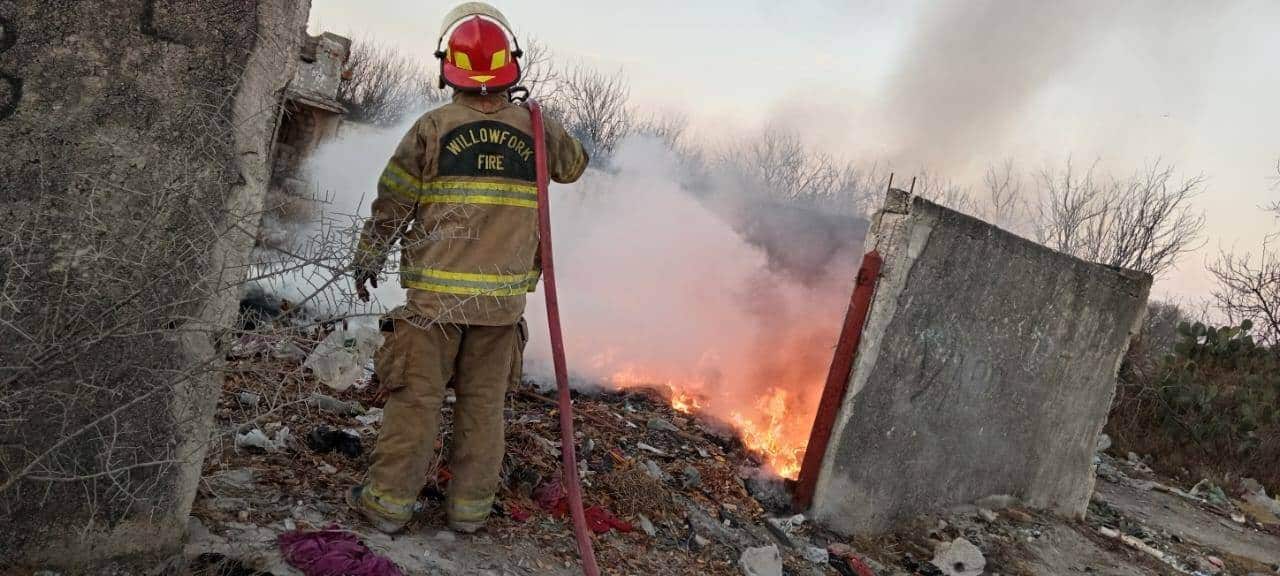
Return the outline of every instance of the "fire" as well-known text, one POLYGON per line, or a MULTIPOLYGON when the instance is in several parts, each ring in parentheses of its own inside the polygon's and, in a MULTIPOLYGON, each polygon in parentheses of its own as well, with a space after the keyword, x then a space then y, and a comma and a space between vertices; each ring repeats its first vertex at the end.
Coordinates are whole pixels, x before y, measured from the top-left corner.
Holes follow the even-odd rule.
POLYGON ((747 448, 763 456, 767 465, 784 478, 796 479, 799 474, 813 414, 800 414, 789 404, 787 391, 776 387, 771 393, 756 402, 756 420, 737 412, 731 413, 731 420, 747 448))
POLYGON ((747 449, 761 457, 768 469, 785 478, 794 479, 798 477, 816 407, 797 400, 796 395, 781 387, 773 387, 763 396, 751 403, 737 397, 708 397, 700 392, 710 388, 705 382, 694 379, 662 378, 650 375, 633 367, 616 372, 607 380, 618 389, 636 388, 653 388, 665 393, 665 397, 673 409, 684 414, 700 414, 721 418, 737 432, 747 449))
POLYGON ((673 409, 681 413, 690 414, 699 410, 702 406, 696 397, 675 389, 671 389, 670 401, 673 409))

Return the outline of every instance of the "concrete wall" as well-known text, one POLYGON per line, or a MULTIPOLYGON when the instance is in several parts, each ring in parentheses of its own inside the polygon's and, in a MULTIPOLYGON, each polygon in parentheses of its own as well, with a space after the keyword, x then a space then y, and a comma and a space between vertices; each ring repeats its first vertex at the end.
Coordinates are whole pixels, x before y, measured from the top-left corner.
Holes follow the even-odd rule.
POLYGON ((893 190, 868 235, 867 248, 880 251, 885 263, 850 380, 819 475, 811 514, 841 533, 878 532, 923 513, 941 511, 996 495, 1012 495, 1031 506, 1075 517, 1084 515, 1093 486, 1092 455, 1114 394, 1116 373, 1130 337, 1140 323, 1151 282, 1149 275, 1087 263, 1018 237, 983 222, 893 190))
POLYGON ((285 81, 293 75, 309 9, 308 0, 68 0, 0 3, 0 212, 5 225, 0 241, 0 515, 0 568, 26 564, 69 567, 71 572, 102 573, 102 559, 163 554, 179 548, 209 437, 217 393, 219 348, 235 311, 235 285, 241 281, 268 181, 271 144, 285 81))

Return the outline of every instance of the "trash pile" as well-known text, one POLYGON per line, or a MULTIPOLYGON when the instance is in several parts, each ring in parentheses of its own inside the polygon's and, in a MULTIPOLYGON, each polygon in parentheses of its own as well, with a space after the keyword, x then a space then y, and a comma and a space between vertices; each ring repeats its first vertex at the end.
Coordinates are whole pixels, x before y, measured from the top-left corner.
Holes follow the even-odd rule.
MULTIPOLYGON (((1098 452, 1099 488, 1085 523, 1073 523, 1022 508, 1015 497, 993 497, 937 516, 923 517, 893 533, 871 538, 846 538, 829 532, 790 509, 790 483, 768 472, 726 425, 673 410, 658 390, 630 389, 619 392, 574 393, 580 475, 599 562, 611 574, 673 574, 769 576, 823 574, 850 576, 1049 574, 1043 549, 1060 546, 1062 537, 1079 544, 1101 561, 1140 565, 1138 573, 1223 574, 1275 574, 1273 567, 1209 549, 1144 520, 1111 495, 1112 488, 1171 495, 1238 528, 1279 534, 1280 504, 1255 482, 1235 501, 1221 488, 1205 481, 1185 492, 1156 481, 1140 458, 1118 459, 1098 452)), ((498 498, 485 534, 469 538, 444 533, 443 498, 450 478, 448 451, 454 397, 446 397, 438 451, 420 499, 427 507, 402 538, 378 535, 345 507, 344 491, 361 480, 381 426, 383 401, 369 363, 378 334, 332 326, 271 336, 242 337, 228 356, 229 375, 218 404, 217 430, 192 515, 190 557, 241 562, 262 574, 313 574, 312 568, 350 561, 373 574, 576 574, 577 560, 559 470, 558 405, 530 382, 508 392, 507 445, 498 498), (442 549, 478 542, 476 549, 512 560, 476 571, 442 555, 442 549), (331 540, 335 548, 316 549, 331 540)), ((1082 552, 1073 556, 1079 569, 1092 568, 1093 558, 1082 552)))

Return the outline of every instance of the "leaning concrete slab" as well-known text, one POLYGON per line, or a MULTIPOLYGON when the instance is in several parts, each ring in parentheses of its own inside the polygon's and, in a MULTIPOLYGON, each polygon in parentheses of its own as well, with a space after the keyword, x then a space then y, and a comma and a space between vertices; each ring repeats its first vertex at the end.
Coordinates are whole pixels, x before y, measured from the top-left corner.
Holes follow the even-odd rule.
POLYGON ((56 2, 0 2, 0 285, 0 573, 28 565, 58 567, 65 573, 143 573, 102 568, 101 561, 133 555, 159 555, 178 550, 198 483, 220 383, 219 350, 236 311, 236 285, 242 281, 269 180, 271 144, 285 87, 296 66, 310 4, 307 0, 68 0, 56 2))
POLYGON ((811 513, 827 526, 844 533, 875 533, 923 513, 941 511, 999 494, 1017 497, 1028 505, 1073 517, 1083 516, 1093 487, 1092 455, 1114 394, 1116 374, 1130 337, 1140 322, 1151 283, 1150 275, 1092 264, 1059 253, 972 218, 894 189, 873 224, 866 247, 882 255, 883 265, 852 371, 819 472, 811 513))

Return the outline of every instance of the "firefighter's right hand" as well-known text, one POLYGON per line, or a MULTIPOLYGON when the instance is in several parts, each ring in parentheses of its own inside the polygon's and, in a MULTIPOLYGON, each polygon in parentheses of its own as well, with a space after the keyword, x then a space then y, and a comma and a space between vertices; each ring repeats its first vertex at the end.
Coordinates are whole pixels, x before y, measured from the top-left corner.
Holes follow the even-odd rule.
POLYGON ((365 285, 366 282, 370 283, 373 289, 378 287, 377 272, 360 271, 355 273, 355 283, 357 296, 363 302, 370 302, 370 294, 368 289, 365 285))

